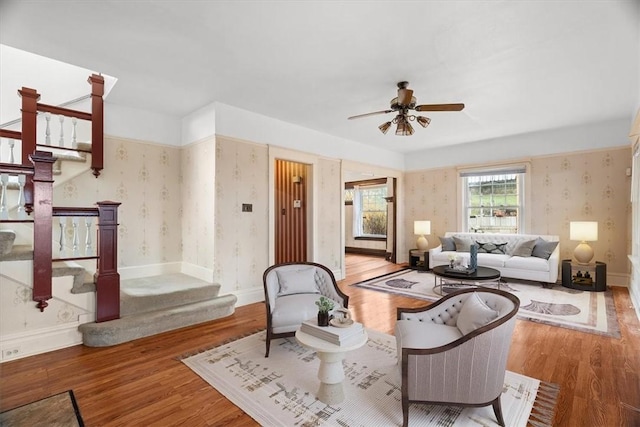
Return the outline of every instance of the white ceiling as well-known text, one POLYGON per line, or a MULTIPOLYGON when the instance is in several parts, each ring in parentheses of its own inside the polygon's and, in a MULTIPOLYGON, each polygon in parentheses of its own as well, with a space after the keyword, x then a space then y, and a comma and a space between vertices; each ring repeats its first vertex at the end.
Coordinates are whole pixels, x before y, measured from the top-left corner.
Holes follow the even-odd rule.
POLYGON ((640 8, 637 1, 185 1, 1 1, 0 6, 0 43, 117 77, 109 102, 181 117, 216 101, 347 139, 403 153, 454 144, 622 118, 630 120, 639 102, 640 8), (394 114, 347 121, 348 116, 386 109, 400 80, 408 80, 419 104, 461 102, 467 106, 462 112, 437 112, 426 114, 433 120, 427 130, 417 126, 413 137, 382 135, 377 128, 394 114))

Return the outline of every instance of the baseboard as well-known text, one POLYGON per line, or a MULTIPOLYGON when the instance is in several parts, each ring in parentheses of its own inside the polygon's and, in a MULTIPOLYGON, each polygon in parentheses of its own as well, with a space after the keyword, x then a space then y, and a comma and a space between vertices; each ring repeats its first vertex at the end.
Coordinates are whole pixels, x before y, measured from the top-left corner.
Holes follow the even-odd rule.
POLYGON ((191 276, 210 283, 214 283, 214 271, 211 269, 189 263, 185 262, 182 262, 180 272, 187 275, 191 276))
POLYGON ((79 322, 73 322, 48 328, 44 328, 38 330, 6 335, 0 338, 0 363, 60 349, 82 344, 82 335, 78 330, 79 322))
POLYGON ((181 272, 182 262, 170 262, 172 263, 152 264, 139 266, 123 267, 119 268, 118 271, 121 280, 133 279, 161 275, 181 272))
POLYGON ((261 285, 260 287, 256 287, 249 289, 230 292, 237 297, 236 307, 242 306, 258 302, 263 302, 265 297, 264 289, 261 285))
POLYGON ((379 256, 384 258, 386 255, 386 249, 375 249, 355 247, 345 247, 345 253, 357 254, 375 256, 379 256))
POLYGON ((625 287, 629 288, 630 280, 630 274, 614 273, 607 273, 607 286, 618 286, 625 287))

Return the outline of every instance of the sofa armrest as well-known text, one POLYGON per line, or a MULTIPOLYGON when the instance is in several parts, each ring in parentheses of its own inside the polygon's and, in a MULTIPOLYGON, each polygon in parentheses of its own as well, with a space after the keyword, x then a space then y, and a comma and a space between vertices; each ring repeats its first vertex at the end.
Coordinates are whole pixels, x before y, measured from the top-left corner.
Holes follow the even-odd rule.
POLYGON ((549 264, 550 282, 553 283, 557 282, 559 272, 560 260, 560 244, 558 244, 555 249, 550 256, 548 260, 549 264))

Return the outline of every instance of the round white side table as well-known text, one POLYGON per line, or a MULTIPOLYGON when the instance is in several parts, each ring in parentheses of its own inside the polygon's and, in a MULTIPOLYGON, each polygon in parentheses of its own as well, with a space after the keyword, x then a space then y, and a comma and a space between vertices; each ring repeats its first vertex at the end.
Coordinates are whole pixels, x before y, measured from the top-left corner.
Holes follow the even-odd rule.
POLYGON ((317 398, 324 403, 330 405, 340 403, 345 399, 343 387, 343 381, 345 377, 342 361, 345 358, 346 352, 354 350, 359 348, 366 344, 369 335, 364 330, 361 339, 357 339, 351 344, 347 346, 339 346, 324 340, 298 330, 295 335, 298 342, 304 346, 309 348, 315 350, 320 361, 318 376, 320 383, 317 398))

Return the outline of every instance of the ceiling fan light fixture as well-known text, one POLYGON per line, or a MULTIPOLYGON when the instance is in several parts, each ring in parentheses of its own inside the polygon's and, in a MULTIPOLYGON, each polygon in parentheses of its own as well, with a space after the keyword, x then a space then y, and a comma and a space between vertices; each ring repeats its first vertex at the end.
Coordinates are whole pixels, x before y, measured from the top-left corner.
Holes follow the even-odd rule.
POLYGON ((383 124, 379 126, 380 131, 384 134, 386 134, 391 126, 392 123, 389 121, 390 122, 383 123, 383 124))
POLYGON ((417 116, 416 121, 424 128, 425 128, 430 125, 431 120, 430 118, 422 116, 417 116))
POLYGON ((409 136, 413 134, 414 130, 410 123, 407 121, 406 117, 401 117, 398 121, 398 125, 395 133, 396 133, 397 136, 409 136))

